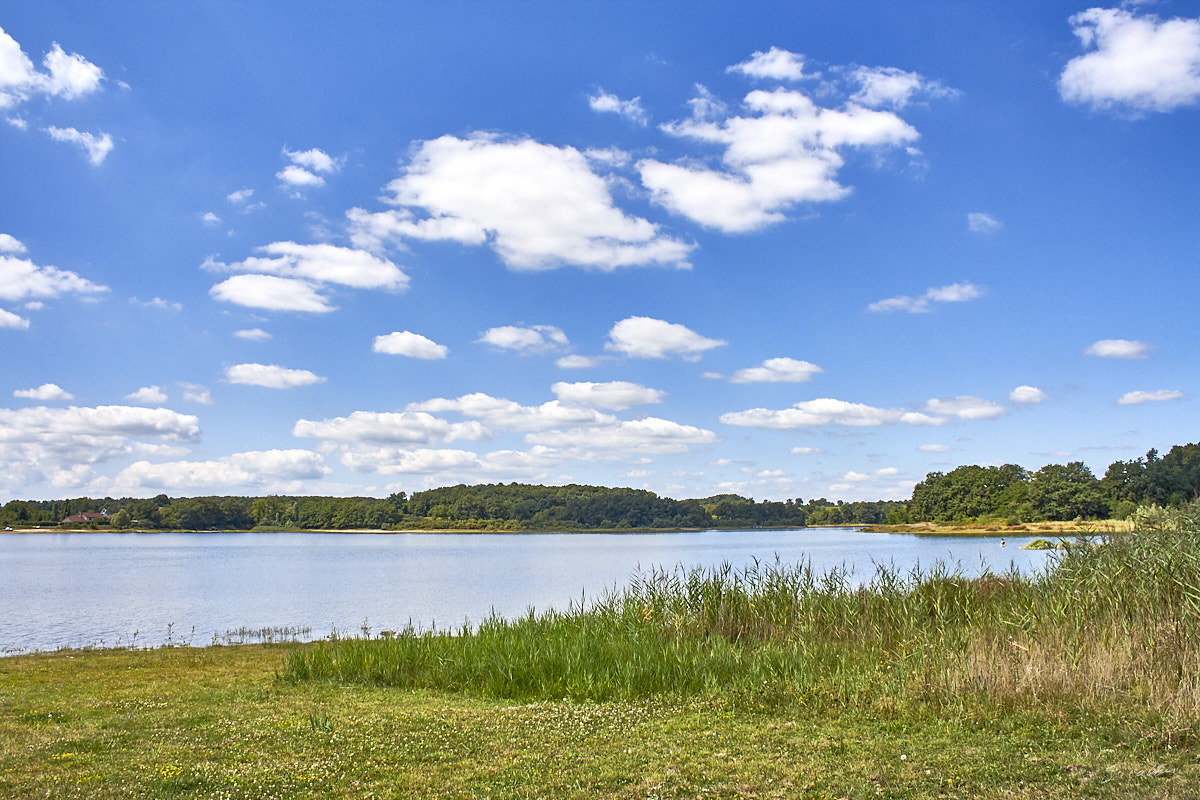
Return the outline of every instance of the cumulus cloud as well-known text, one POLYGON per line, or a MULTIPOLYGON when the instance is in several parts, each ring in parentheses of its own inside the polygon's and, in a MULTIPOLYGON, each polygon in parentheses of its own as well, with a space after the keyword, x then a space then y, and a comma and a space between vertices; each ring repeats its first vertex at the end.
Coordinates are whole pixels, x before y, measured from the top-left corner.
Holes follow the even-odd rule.
POLYGON ((226 381, 235 384, 252 385, 277 389, 286 389, 322 383, 327 379, 306 370, 288 368, 276 365, 266 365, 255 363, 244 363, 227 367, 224 372, 226 381))
POLYGON ((14 390, 13 397, 43 401, 62 401, 74 399, 74 396, 54 383, 45 383, 38 387, 24 390, 14 390))
MULTIPOLYGON (((920 134, 895 113, 871 108, 850 98, 840 108, 822 107, 801 91, 779 88, 772 91, 754 90, 743 99, 745 115, 728 117, 705 89, 692 105, 693 117, 660 126, 663 131, 675 137, 724 147, 721 168, 714 168, 689 160, 671 164, 647 158, 637 164, 641 179, 655 202, 704 226, 730 233, 750 232, 785 220, 789 211, 798 204, 833 202, 846 196, 851 190, 837 181, 847 151, 881 153, 889 148, 911 148, 920 134)), ((799 57, 775 48, 731 69, 751 76, 795 79, 803 76, 799 57)), ((896 104, 899 96, 880 87, 871 91, 871 99, 896 104)), ((864 90, 861 76, 857 85, 864 90)))
POLYGON ((389 291, 401 291, 408 286, 408 276, 390 261, 362 250, 327 244, 299 244, 284 240, 258 248, 266 256, 255 256, 229 264, 209 258, 201 266, 208 271, 241 273, 212 287, 210 294, 220 300, 246 306, 271 310, 325 313, 336 309, 321 292, 331 284, 356 289, 379 289, 389 291))
POLYGON ((56 41, 43 58, 43 71, 38 70, 16 40, 0 27, 0 110, 14 108, 35 95, 41 94, 72 100, 97 90, 104 77, 102 69, 76 53, 67 54, 56 41))
POLYGON ((718 442, 719 438, 711 431, 658 418, 650 417, 645 419, 621 422, 592 428, 576 428, 568 430, 555 430, 528 435, 525 441, 538 445, 569 450, 573 457, 585 460, 604 458, 620 458, 635 454, 666 454, 688 452, 693 446, 718 442))
POLYGON ((126 396, 126 399, 133 402, 158 405, 166 402, 168 398, 165 392, 157 385, 142 387, 130 394, 126 396))
POLYGON ((963 282, 941 287, 930 288, 924 294, 917 297, 902 295, 889 298, 872 303, 867 307, 870 312, 903 311, 909 313, 927 313, 933 303, 965 302, 982 296, 983 290, 979 287, 968 282, 963 282))
POLYGON ((231 192, 226 196, 226 200, 232 204, 237 205, 245 205, 254 196, 254 190, 251 188, 244 188, 231 192))
POLYGON ((552 385, 551 390, 563 405, 590 408, 603 408, 613 410, 624 410, 639 405, 660 403, 666 392, 625 381, 612 381, 607 383, 579 382, 573 383, 557 382, 552 385))
POLYGON ((807 382, 816 374, 825 371, 816 365, 806 361, 782 357, 765 360, 760 366, 741 369, 734 372, 729 379, 731 383, 790 382, 807 382))
POLYGON ((804 73, 804 59, 801 55, 773 46, 767 51, 755 51, 749 60, 727 68, 727 72, 736 72, 754 78, 794 81, 812 77, 804 73))
POLYGON ((822 449, 808 446, 797 446, 789 449, 789 454, 794 455, 811 455, 820 454, 824 452, 822 449))
POLYGON ((314 313, 326 313, 336 310, 326 297, 318 293, 312 284, 304 280, 266 275, 246 274, 233 276, 213 286, 209 292, 215 299, 248 307, 274 311, 292 311, 314 313))
POLYGON ((605 345, 606 349, 636 358, 666 358, 677 355, 687 361, 697 361, 707 350, 727 344, 725 340, 710 339, 696 333, 685 326, 652 318, 635 316, 617 322, 608 334, 609 340, 605 345))
POLYGON ((8 311, 4 309, 0 309, 0 329, 23 330, 27 330, 30 326, 29 320, 14 313, 8 311))
POLYGON ((270 333, 260 328, 253 328, 235 331, 233 335, 238 338, 249 341, 263 341, 268 340, 272 337, 270 333))
POLYGON ((1121 339, 1106 339, 1100 340, 1085 348, 1084 354, 1105 358, 1132 359, 1144 359, 1148 357, 1151 350, 1156 346, 1152 343, 1121 339))
POLYGON ((407 331, 401 331, 375 337, 372 348, 373 352, 386 354, 399 355, 428 360, 446 359, 449 347, 441 345, 422 335, 407 331))
POLYGON ((1074 32, 1088 52, 1069 61, 1059 79, 1059 91, 1064 100, 1089 106, 1095 110, 1119 109, 1134 113, 1165 112, 1200 102, 1200 18, 1175 18, 1164 21, 1152 14, 1140 15, 1125 8, 1092 8, 1069 17, 1074 32))
POLYGON ((221 221, 220 217, 216 214, 210 211, 211 212, 206 212, 201 215, 201 220, 205 225, 214 226, 220 223, 221 221))
POLYGON ((1006 412, 1004 408, 996 403, 972 396, 959 396, 952 398, 935 398, 928 401, 923 409, 930 414, 941 417, 955 417, 967 420, 994 419, 1003 416, 1006 412))
POLYGON ((490 429, 517 431, 542 430, 566 425, 573 426, 602 425, 615 423, 616 418, 593 409, 575 406, 556 400, 547 402, 537 406, 525 406, 513 401, 480 393, 472 393, 456 398, 437 398, 410 404, 406 409, 410 411, 439 413, 454 412, 480 421, 490 429))
POLYGON ((184 401, 205 405, 211 405, 213 402, 210 391, 205 386, 187 382, 180 382, 176 385, 180 387, 184 401))
POLYGON ((331 174, 341 168, 342 159, 336 159, 317 148, 304 151, 291 151, 285 147, 282 154, 292 162, 276 173, 276 177, 285 185, 293 189, 324 186, 326 179, 317 173, 331 174))
POLYGON ((348 416, 322 420, 298 420, 293 427, 293 435, 302 438, 311 438, 343 444, 389 445, 409 445, 448 442, 460 439, 475 440, 486 438, 489 434, 485 427, 476 421, 453 423, 422 411, 407 410, 399 412, 378 412, 356 411, 348 416))
POLYGON ((968 226, 968 230, 975 233, 989 234, 997 231, 1003 228, 1003 223, 987 213, 979 212, 972 212, 967 214, 968 226))
POLYGON ((294 491, 296 482, 323 478, 332 472, 319 454, 304 450, 275 450, 237 453, 212 461, 180 461, 163 463, 135 462, 116 475, 112 482, 115 491, 132 493, 159 490, 182 490, 194 493, 225 490, 245 494, 248 490, 269 491, 294 491))
MULTIPOLYGON (((7 234, 0 234, 0 300, 13 302, 26 301, 39 301, 56 298, 65 294, 92 296, 109 291, 108 287, 93 283, 73 272, 50 266, 40 266, 16 254, 24 253, 26 248, 20 241, 7 234)), ((29 320, 0 308, 0 328, 25 329, 29 328, 29 320)))
POLYGON ((693 245, 663 235, 657 226, 642 218, 629 216, 616 207, 605 179, 593 172, 586 156, 573 147, 558 147, 528 139, 505 139, 481 132, 467 139, 448 136, 419 143, 402 175, 388 185, 396 210, 372 214, 357 208, 348 212, 353 243, 376 250, 389 240, 452 240, 469 245, 489 244, 508 267, 517 270, 543 270, 570 265, 607 271, 628 266, 690 267, 686 259, 693 245))
POLYGON ((1174 390, 1158 390, 1156 391, 1134 391, 1123 394, 1117 401, 1117 405, 1136 405, 1151 402, 1160 402, 1173 400, 1182 398, 1186 395, 1182 391, 1174 390))
POLYGON ((534 325, 530 326, 501 326, 488 329, 480 337, 477 342, 501 349, 510 350, 524 354, 533 354, 560 351, 569 345, 569 339, 559 327, 547 325, 534 325))
POLYGON ((943 453, 951 451, 952 447, 941 444, 924 444, 917 447, 918 451, 930 453, 943 453))
POLYGON ((838 426, 871 427, 887 424, 936 425, 946 424, 944 419, 921 413, 892 408, 881 408, 829 398, 821 398, 798 403, 788 409, 776 410, 761 408, 723 414, 720 418, 721 423, 737 426, 779 430, 807 427, 838 426))
POLYGON ((889 107, 902 108, 908 105, 914 98, 923 96, 932 98, 957 96, 958 92, 948 88, 939 82, 929 80, 920 74, 893 67, 860 67, 850 70, 849 78, 861 87, 851 96, 850 101, 871 108, 889 107))
POLYGON ((597 94, 588 98, 590 108, 594 111, 601 113, 614 113, 625 118, 638 125, 645 126, 648 122, 648 114, 642 106, 640 101, 640 97, 636 97, 631 100, 622 100, 617 96, 600 89, 597 94))
POLYGON ((109 134, 101 132, 100 136, 87 132, 82 132, 73 127, 62 128, 51 126, 45 130, 54 140, 67 143, 73 144, 81 148, 92 165, 101 165, 114 146, 113 140, 109 134))
POLYGON ((126 406, 113 406, 53 408, 38 406, 21 409, 0 409, 0 460, 8 473, 21 475, 25 483, 60 480, 59 485, 75 485, 63 481, 71 475, 88 471, 86 466, 131 454, 147 439, 151 445, 166 442, 186 443, 197 441, 201 435, 197 417, 160 408, 154 409, 126 406))
POLYGON ((1037 387, 1026 385, 1015 387, 1009 394, 1009 399, 1013 402, 1019 404, 1039 404, 1047 398, 1047 394, 1041 389, 1037 387))
POLYGON ((562 369, 581 369, 594 367, 602 361, 604 357, 577 355, 579 354, 569 354, 556 359, 555 365, 562 369))

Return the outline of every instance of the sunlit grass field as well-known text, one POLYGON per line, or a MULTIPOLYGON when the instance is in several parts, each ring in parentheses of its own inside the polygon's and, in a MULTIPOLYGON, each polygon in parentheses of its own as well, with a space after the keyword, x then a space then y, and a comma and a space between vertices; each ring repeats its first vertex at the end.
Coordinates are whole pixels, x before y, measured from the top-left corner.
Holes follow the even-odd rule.
POLYGON ((866 584, 788 564, 649 573, 596 604, 449 632, 399 631, 316 643, 61 652, 0 659, 0 797, 637 797, 1200 797, 1200 507, 1143 514, 1137 533, 1075 543, 1039 575, 996 574, 970 580, 942 567, 908 575, 882 569, 866 584))

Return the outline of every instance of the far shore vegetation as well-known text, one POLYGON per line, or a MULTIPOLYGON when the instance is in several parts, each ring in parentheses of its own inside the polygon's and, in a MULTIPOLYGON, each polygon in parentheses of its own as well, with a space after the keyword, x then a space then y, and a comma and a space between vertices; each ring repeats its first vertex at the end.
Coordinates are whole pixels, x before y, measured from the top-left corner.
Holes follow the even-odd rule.
POLYGON ((151 498, 81 498, 49 501, 9 500, 0 507, 0 526, 13 529, 300 531, 306 530, 602 531, 736 529, 847 525, 907 533, 962 535, 1068 535, 1125 531, 1135 511, 1143 506, 1176 507, 1200 496, 1200 444, 1174 445, 1164 457, 1152 449, 1144 457, 1112 463, 1099 479, 1081 462, 1047 465, 1033 472, 1016 465, 959 467, 949 472, 931 472, 915 486, 910 500, 834 502, 825 498, 767 501, 726 494, 698 499, 675 500, 646 490, 578 485, 548 486, 521 484, 461 485, 411 493, 397 492, 386 498, 298 496, 172 498, 164 494, 151 498))
POLYGON ((81 650, 0 657, 0 796, 7 798, 378 797, 517 798, 1200 798, 1200 502, 1174 507, 1142 506, 1126 535, 1079 537, 1035 573, 989 573, 969 578, 940 564, 907 573, 881 566, 865 585, 839 570, 818 574, 804 564, 773 563, 650 571, 593 603, 446 631, 363 631, 316 642, 81 650))

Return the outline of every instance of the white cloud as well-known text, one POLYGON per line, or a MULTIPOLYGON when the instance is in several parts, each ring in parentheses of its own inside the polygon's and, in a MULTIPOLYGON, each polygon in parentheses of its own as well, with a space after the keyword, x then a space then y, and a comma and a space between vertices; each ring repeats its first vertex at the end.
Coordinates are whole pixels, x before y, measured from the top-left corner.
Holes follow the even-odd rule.
POLYGON ((660 403, 666 392, 625 381, 613 381, 605 383, 579 382, 573 383, 557 382, 552 385, 551 390, 563 405, 591 408, 602 408, 620 411, 639 405, 660 403))
POLYGON ((967 420, 994 419, 1003 416, 1006 412, 1004 408, 996 403, 972 396, 959 396, 952 398, 938 398, 930 399, 926 404, 924 410, 931 414, 942 417, 952 416, 967 420))
POLYGON ((861 473, 854 471, 849 471, 842 476, 842 480, 853 482, 862 482, 871 481, 894 476, 898 474, 899 469, 892 467, 875 470, 869 473, 861 473))
POLYGON ((285 368, 277 365, 266 365, 255 363, 246 363, 230 366, 225 369, 225 380, 230 383, 258 386, 277 389, 285 389, 322 383, 327 379, 306 370, 285 368))
POLYGON ((42 59, 45 72, 39 72, 15 40, 0 27, 0 109, 14 108, 37 93, 70 100, 95 91, 103 78, 103 71, 77 53, 67 54, 56 41, 42 59))
POLYGON ((344 160, 333 158, 321 150, 316 148, 304 151, 290 151, 285 147, 282 152, 296 165, 315 172, 330 173, 339 170, 344 160))
POLYGON ((320 455, 306 450, 270 450, 238 453, 212 461, 181 461, 155 464, 145 461, 138 461, 121 471, 112 481, 113 489, 125 493, 147 492, 154 489, 183 490, 193 493, 211 492, 223 490, 246 494, 248 489, 284 491, 295 482, 322 478, 331 473, 320 455))
POLYGON ((22 253, 26 252, 26 246, 20 241, 11 235, 6 233, 0 233, 0 253, 22 253))
POLYGON ((952 447, 941 444, 924 444, 917 447, 918 451, 930 453, 943 453, 951 451, 952 447))
POLYGON ((815 455, 824 453, 823 449, 807 446, 797 446, 789 449, 789 454, 794 455, 815 455))
POLYGON ((375 337, 372 348, 373 352, 386 354, 399 355, 428 360, 446 359, 449 347, 440 345, 425 336, 407 331, 401 331, 375 337))
POLYGON ((654 417, 644 419, 624 422, 590 428, 577 428, 569 430, 555 430, 526 436, 526 442, 553 448, 567 448, 573 457, 585 460, 604 458, 619 458, 637 454, 665 454, 687 452, 695 445, 715 443, 719 440, 714 432, 654 417))
POLYGON ((1105 358, 1134 359, 1144 359, 1148 357, 1150 351, 1156 346, 1152 343, 1121 339, 1106 339, 1100 340, 1085 348, 1084 354, 1105 358))
POLYGON ((296 188, 319 187, 325 184, 324 178, 309 171, 298 165, 293 164, 285 167, 275 174, 278 179, 289 186, 296 188))
POLYGON ((45 130, 51 137, 57 141, 75 144, 83 150, 92 165, 100 165, 114 146, 113 140, 109 134, 102 132, 99 136, 86 132, 82 132, 73 127, 63 128, 52 126, 45 130))
POLYGON ((328 313, 336 309, 326 298, 315 290, 312 284, 304 280, 256 274, 244 274, 234 276, 212 287, 209 292, 215 299, 249 307, 275 311, 292 311, 316 313, 328 313))
POLYGON ((1117 401, 1117 405, 1136 405, 1151 402, 1160 402, 1173 400, 1182 398, 1186 395, 1182 391, 1174 390, 1158 390, 1156 391, 1134 391, 1123 394, 1117 401))
POLYGON ((1087 105, 1096 110, 1127 109, 1135 113, 1154 111, 1165 112, 1200 102, 1200 18, 1174 18, 1163 22, 1155 15, 1140 16, 1124 8, 1091 8, 1069 18, 1074 32, 1088 52, 1069 61, 1059 79, 1059 90, 1063 100, 1087 105))
MULTIPOLYGON (((786 220, 788 211, 797 204, 831 202, 843 198, 851 191, 836 180, 844 161, 841 150, 862 151, 911 146, 920 137, 916 130, 891 111, 873 110, 851 101, 840 108, 822 108, 802 92, 780 88, 773 91, 752 90, 743 100, 747 115, 713 119, 715 108, 709 97, 698 99, 691 119, 663 124, 660 129, 672 136, 725 147, 720 170, 688 161, 670 164, 647 158, 636 165, 655 202, 700 224, 729 233, 749 232, 786 220)), ((753 68, 741 64, 739 70, 753 73, 753 68)))
POLYGON ((688 361, 697 361, 706 350, 727 344, 724 340, 706 338, 682 325, 646 317, 630 317, 616 323, 610 331, 606 349, 618 352, 628 356, 642 358, 666 358, 676 355, 688 361))
POLYGON ((217 299, 241 305, 271 310, 325 313, 336 309, 320 291, 329 283, 358 289, 404 290, 407 286, 409 278, 392 262, 361 250, 326 244, 304 245, 284 240, 258 248, 266 257, 257 256, 229 264, 207 259, 201 267, 211 271, 225 271, 242 273, 213 286, 209 293, 217 299))
POLYGON ((562 369, 578 369, 594 367, 602 361, 604 357, 595 357, 572 354, 560 357, 555 361, 555 365, 562 369))
POLYGON ((803 72, 804 62, 803 56, 774 46, 768 51, 756 51, 748 61, 727 68, 727 72, 738 72, 753 78, 795 81, 810 77, 803 72))
POLYGON ((592 409, 574 406, 555 400, 536 406, 524 406, 511 400, 493 397, 483 393, 472 393, 455 399, 437 398, 410 404, 406 409, 410 411, 439 413, 454 412, 477 419, 490 428, 514 431, 542 430, 566 425, 575 426, 606 425, 616 422, 615 418, 592 409))
POLYGON ((183 307, 182 303, 175 301, 168 301, 158 297, 155 297, 148 301, 141 301, 134 297, 129 299, 131 304, 139 305, 143 307, 175 312, 181 311, 183 307))
POLYGON ((298 419, 293 428, 293 436, 311 438, 346 444, 387 445, 407 445, 454 441, 459 439, 478 440, 488 437, 488 431, 478 422, 451 423, 425 412, 408 410, 400 412, 376 412, 356 411, 348 416, 316 421, 298 419))
POLYGON ((733 383, 787 382, 808 382, 814 374, 823 373, 823 369, 810 362, 783 357, 767 359, 758 367, 740 369, 733 373, 729 380, 733 383))
POLYGON ((254 328, 235 331, 233 335, 238 338, 249 341, 263 341, 271 339, 271 334, 260 328, 254 328))
POLYGON ((1009 398, 1012 402, 1020 404, 1039 404, 1047 398, 1047 394, 1041 389, 1037 387, 1026 385, 1015 387, 1010 393, 1009 398))
POLYGON ((850 71, 850 79, 860 86, 859 90, 850 98, 851 102, 872 108, 888 106, 894 108, 904 108, 916 96, 939 97, 954 97, 959 93, 947 88, 939 82, 928 80, 918 73, 906 71, 895 67, 863 67, 859 66, 850 71))
MULTIPOLYGON (((0 255, 0 300, 19 301, 34 299, 51 299, 70 293, 88 296, 108 292, 108 287, 93 283, 73 272, 50 266, 35 265, 31 260, 13 255, 0 255)), ((18 241, 10 237, 6 245, 10 252, 22 252, 24 248, 18 241)), ((29 327, 27 322, 20 327, 29 327)))
POLYGON ((227 201, 235 205, 244 205, 254 196, 254 190, 250 188, 244 188, 230 193, 226 196, 227 201))
POLYGON ((201 215, 201 220, 205 225, 214 226, 221 222, 221 218, 216 214, 210 211, 201 215))
POLYGON ((103 78, 103 70, 77 53, 67 54, 58 43, 54 43, 50 52, 45 55, 43 64, 48 73, 42 81, 44 90, 49 94, 71 100, 96 90, 103 78))
POLYGON ((900 423, 915 425, 937 425, 946 424, 944 419, 916 412, 881 408, 829 398, 820 398, 798 403, 789 409, 777 410, 759 408, 723 414, 719 420, 725 424, 766 429, 787 429, 836 425, 858 427, 900 423))
POLYGON ((30 326, 29 320, 16 314, 0 308, 0 329, 27 330, 30 326))
POLYGON ((134 402, 159 405, 166 402, 168 398, 165 392, 157 385, 142 387, 130 394, 124 399, 134 402))
POLYGON ((0 409, 0 461, 11 474, 21 474, 26 482, 46 481, 84 473, 88 465, 132 454, 143 440, 150 439, 151 443, 172 442, 194 442, 200 438, 198 418, 161 408, 154 409, 126 406, 110 406, 53 408, 38 406, 19 410, 0 409))
POLYGON ((602 113, 615 113, 641 126, 648 125, 648 116, 640 101, 640 97, 636 97, 631 100, 622 100, 616 95, 605 92, 601 89, 597 94, 588 98, 590 108, 594 111, 602 113))
POLYGON ((1003 223, 986 213, 980 212, 972 212, 967 214, 968 224, 968 230, 972 232, 986 234, 995 232, 1003 228, 1003 223))
POLYGON ((177 384, 180 388, 184 399, 186 401, 204 405, 211 405, 213 402, 210 391, 205 386, 187 382, 180 382, 177 384))
POLYGON ((464 450, 420 448, 411 450, 400 448, 358 448, 344 453, 341 460, 344 465, 355 471, 390 475, 403 474, 428 475, 444 473, 454 470, 477 470, 482 468, 482 461, 476 453, 464 450))
POLYGON ((973 284, 965 282, 941 287, 930 288, 922 295, 916 298, 904 295, 892 297, 872 303, 867 307, 870 312, 904 311, 910 313, 927 313, 932 303, 965 302, 983 296, 983 289, 973 284))
POLYGON ((511 350, 524 354, 543 353, 557 351, 569 346, 569 340, 563 331, 557 327, 548 325, 534 325, 532 326, 500 326, 489 329, 483 333, 477 341, 497 348, 511 350))
POLYGON ((43 401, 52 401, 69 400, 74 399, 74 396, 57 385, 53 383, 45 383, 38 387, 30 389, 20 390, 14 390, 13 397, 43 401))
POLYGON ((557 147, 528 139, 504 140, 490 134, 477 134, 467 139, 446 136, 418 144, 403 175, 388 184, 398 211, 375 216, 356 208, 349 213, 352 240, 363 246, 396 238, 457 241, 466 244, 488 243, 510 269, 542 270, 571 265, 608 271, 619 267, 648 265, 690 267, 685 258, 694 246, 665 236, 647 219, 628 216, 615 206, 607 182, 593 172, 586 157, 573 147, 557 147), (413 210, 425 215, 418 219, 413 210))

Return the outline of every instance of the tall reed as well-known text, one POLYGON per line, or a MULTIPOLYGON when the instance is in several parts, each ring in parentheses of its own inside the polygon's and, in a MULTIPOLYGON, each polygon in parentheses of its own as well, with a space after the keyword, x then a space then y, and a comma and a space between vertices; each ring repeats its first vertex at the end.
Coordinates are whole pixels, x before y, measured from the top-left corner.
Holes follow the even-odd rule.
POLYGON ((883 564, 864 582, 843 568, 817 574, 809 564, 758 563, 737 570, 727 563, 708 569, 653 569, 592 603, 505 620, 496 617, 450 632, 405 631, 385 638, 339 638, 302 648, 287 656, 280 675, 287 680, 323 680, 466 692, 505 698, 599 700, 720 693, 758 705, 788 703, 896 705, 917 702, 949 707, 982 701, 1016 706, 1044 702, 1091 705, 1119 701, 1156 713, 1172 731, 1200 728, 1200 505, 1146 519, 1136 533, 1075 542, 1042 571, 1029 575, 1015 572, 971 578, 944 564, 904 572, 883 564))

